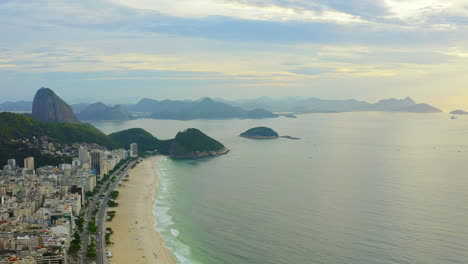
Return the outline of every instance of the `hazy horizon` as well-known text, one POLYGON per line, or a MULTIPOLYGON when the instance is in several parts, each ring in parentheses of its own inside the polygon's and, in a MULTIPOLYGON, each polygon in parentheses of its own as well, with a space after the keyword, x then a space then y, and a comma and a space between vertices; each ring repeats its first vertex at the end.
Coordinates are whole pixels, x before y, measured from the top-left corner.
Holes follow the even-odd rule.
MULTIPOLYGON (((386 98, 382 98, 376 101, 371 101, 361 100, 358 98, 332 99, 333 98, 321 98, 313 96, 292 96, 274 97, 265 95, 256 97, 251 97, 227 98, 208 96, 204 96, 196 98, 162 98, 140 97, 115 98, 110 100, 99 100, 95 98, 87 97, 89 98, 66 98, 58 94, 61 98, 65 100, 69 105, 76 104, 91 104, 99 102, 108 105, 127 105, 136 104, 144 99, 150 99, 160 101, 164 100, 185 101, 196 101, 201 100, 205 98, 210 98, 216 101, 224 101, 228 102, 239 103, 245 101, 251 101, 260 99, 267 98, 274 101, 297 100, 297 101, 310 99, 313 98, 324 100, 354 100, 368 103, 373 104, 377 103, 383 100, 392 99, 402 100, 408 98, 413 100, 419 104, 426 103, 416 100, 410 96, 399 98, 392 97, 386 98)), ((29 101, 33 101, 33 97, 29 99, 25 99, 5 101, 0 101, 0 104, 7 102, 29 101)), ((452 110, 440 109, 444 112, 449 112, 452 110)), ((433 106, 437 108, 436 104, 431 106, 433 106)))
POLYGON ((101 101, 115 102, 121 99, 145 98, 194 99, 206 96, 230 99, 253 98, 265 95, 273 97, 296 96, 336 99, 354 99, 375 102, 382 99, 412 97, 417 101, 427 103, 447 111, 455 109, 468 109, 467 71, 468 49, 468 8, 463 1, 377 0, 335 1, 239 0, 219 1, 211 0, 147 1, 103 0, 66 3, 56 0, 19 1, 3 0, 0 4, 0 33, 3 37, 0 46, 0 101, 29 100, 40 86, 50 87, 67 101, 74 102, 74 98, 89 97, 101 101))

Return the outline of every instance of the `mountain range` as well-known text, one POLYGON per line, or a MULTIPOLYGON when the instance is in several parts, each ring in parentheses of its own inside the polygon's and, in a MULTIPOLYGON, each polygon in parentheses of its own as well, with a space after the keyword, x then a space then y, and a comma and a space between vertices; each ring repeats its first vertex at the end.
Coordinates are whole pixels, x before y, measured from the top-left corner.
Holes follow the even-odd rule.
POLYGON ((92 104, 87 106, 78 114, 78 118, 81 120, 91 121, 96 120, 130 120, 130 115, 127 110, 124 106, 118 105, 110 107, 100 102, 92 104))
POLYGON ((12 102, 6 101, 8 102, 1 103, 0 106, 0 112, 6 111, 15 112, 32 112, 32 106, 33 102, 31 101, 22 101, 12 102))
MULTIPOLYGON (((23 159, 32 155, 36 158, 38 165, 54 165, 70 161, 61 156, 52 156, 48 154, 43 154, 37 149, 26 143, 43 136, 49 138, 52 143, 69 145, 82 142, 99 144, 108 148, 127 148, 132 143, 137 143, 141 152, 157 150, 163 154, 179 157, 193 158, 223 154, 229 151, 224 145, 206 135, 197 129, 191 128, 178 133, 174 139, 164 140, 159 140, 143 129, 131 129, 114 133, 110 135, 106 135, 90 124, 81 123, 74 114, 71 107, 49 88, 41 88, 36 93, 33 103, 33 111, 30 115, 6 112, 0 113, 0 160, 6 160, 12 158, 23 159)), ((118 107, 108 107, 101 103, 97 103, 88 106, 82 113, 91 115, 95 114, 108 113, 104 118, 109 118, 116 114, 128 114, 125 109, 118 107)))
MULTIPOLYGON (((306 113, 332 113, 366 111, 429 113, 441 112, 441 110, 427 104, 417 103, 409 97, 402 99, 393 98, 382 100, 376 103, 370 103, 353 99, 347 100, 329 100, 317 98, 289 98, 275 99, 267 97, 261 97, 256 99, 236 100, 230 101, 219 98, 204 98, 195 101, 185 100, 157 100, 145 98, 141 100, 136 104, 109 106, 100 102, 91 104, 83 103, 71 105, 74 114, 81 120, 91 121, 100 120, 126 120, 138 117, 146 117, 158 119, 186 120, 199 119, 211 119, 244 118, 249 119, 272 118, 279 116, 273 112, 287 112, 299 114, 306 113)), ((33 102, 25 101, 7 102, 0 104, 0 111, 9 111, 26 112, 31 111, 33 102)), ((64 118, 62 117, 50 116, 44 118, 64 118)), ((68 118, 73 118, 71 114, 67 113, 68 118)))
POLYGON ((409 97, 402 99, 396 99, 394 98, 382 100, 373 104, 363 101, 359 101, 354 99, 346 100, 326 100, 313 97, 305 99, 299 98, 274 99, 267 97, 259 97, 261 98, 243 100, 229 101, 218 99, 219 101, 247 109, 258 108, 262 108, 274 112, 291 112, 299 114, 306 113, 333 113, 346 112, 369 111, 396 112, 404 112, 427 113, 441 112, 441 110, 427 104, 419 104, 409 97))
POLYGON ((267 110, 257 108, 249 110, 245 110, 240 107, 230 105, 223 102, 216 101, 210 98, 205 98, 195 101, 181 101, 165 100, 161 101, 145 98, 138 103, 129 107, 130 111, 151 113, 149 117, 157 119, 187 120, 198 119, 215 119, 238 118, 258 119, 261 118, 273 118, 278 116, 267 110))

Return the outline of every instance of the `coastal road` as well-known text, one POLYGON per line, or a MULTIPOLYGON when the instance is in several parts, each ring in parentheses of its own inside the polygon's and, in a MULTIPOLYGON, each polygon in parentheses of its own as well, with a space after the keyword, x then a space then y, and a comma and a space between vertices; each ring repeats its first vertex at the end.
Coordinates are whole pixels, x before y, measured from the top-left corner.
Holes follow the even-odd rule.
POLYGON ((105 252, 102 251, 104 247, 104 251, 106 246, 102 247, 103 240, 105 233, 103 230, 102 219, 106 220, 102 216, 103 212, 102 205, 105 204, 104 211, 104 215, 107 204, 107 200, 100 205, 100 197, 105 193, 105 197, 109 197, 110 192, 115 188, 117 182, 120 182, 122 178, 126 175, 128 171, 137 161, 133 160, 125 163, 112 174, 106 182, 102 184, 100 189, 98 193, 93 196, 88 202, 88 205, 84 217, 85 220, 83 228, 83 233, 81 234, 82 240, 82 247, 80 256, 82 264, 88 264, 87 252, 87 248, 89 243, 89 238, 90 234, 88 230, 88 224, 91 220, 93 216, 93 211, 99 207, 97 223, 101 218, 101 225, 98 224, 98 232, 96 235, 97 239, 100 235, 99 241, 96 241, 97 257, 97 263, 106 263, 102 256, 103 254, 105 258, 105 252), (104 188, 111 180, 114 176, 118 179, 105 191, 104 188))
POLYGON ((105 223, 107 216, 107 204, 110 199, 110 193, 121 183, 123 179, 127 174, 133 165, 137 164, 141 159, 137 159, 139 160, 133 161, 126 166, 125 169, 116 175, 115 176, 117 177, 116 181, 112 182, 100 206, 98 214, 97 219, 98 232, 96 245, 97 257, 97 264, 103 264, 107 263, 106 251, 105 236, 106 232, 105 227, 105 223))

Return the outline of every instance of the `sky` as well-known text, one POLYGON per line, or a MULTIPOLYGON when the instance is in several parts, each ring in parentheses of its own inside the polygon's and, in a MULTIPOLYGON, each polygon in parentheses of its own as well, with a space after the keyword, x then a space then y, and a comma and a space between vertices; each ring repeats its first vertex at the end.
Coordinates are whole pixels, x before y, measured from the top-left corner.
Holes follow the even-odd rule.
POLYGON ((0 101, 31 100, 36 90, 43 86, 51 88, 69 102, 100 101, 111 103, 133 103, 144 97, 159 99, 194 99, 206 96, 234 99, 265 96, 276 97, 317 97, 329 99, 346 99, 353 98, 372 102, 391 97, 401 98, 409 96, 419 102, 429 103, 445 110, 468 109, 468 0, 157 0, 82 0, 78 1, 40 0, 0 0, 0 101))

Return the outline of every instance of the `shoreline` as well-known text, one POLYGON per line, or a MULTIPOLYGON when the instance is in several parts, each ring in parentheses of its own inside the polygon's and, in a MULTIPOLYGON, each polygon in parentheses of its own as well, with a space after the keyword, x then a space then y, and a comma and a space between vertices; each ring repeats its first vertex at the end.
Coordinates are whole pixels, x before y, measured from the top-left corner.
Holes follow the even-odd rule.
POLYGON ((173 158, 190 159, 195 159, 202 158, 219 156, 228 154, 230 151, 230 149, 226 148, 221 149, 223 150, 215 151, 210 151, 196 152, 189 155, 171 155, 169 156, 173 158))
POLYGON ((119 205, 114 208, 108 208, 108 211, 117 211, 114 219, 110 222, 106 222, 106 226, 112 228, 113 233, 109 239, 115 244, 107 246, 108 250, 112 251, 113 257, 109 259, 109 263, 119 264, 136 263, 161 264, 176 264, 176 259, 170 249, 166 247, 165 242, 162 236, 156 228, 156 219, 153 212, 155 201, 155 196, 160 186, 159 174, 156 163, 166 156, 158 156, 145 159, 130 171, 128 181, 122 181, 122 186, 118 187, 119 195, 116 201, 119 205))

